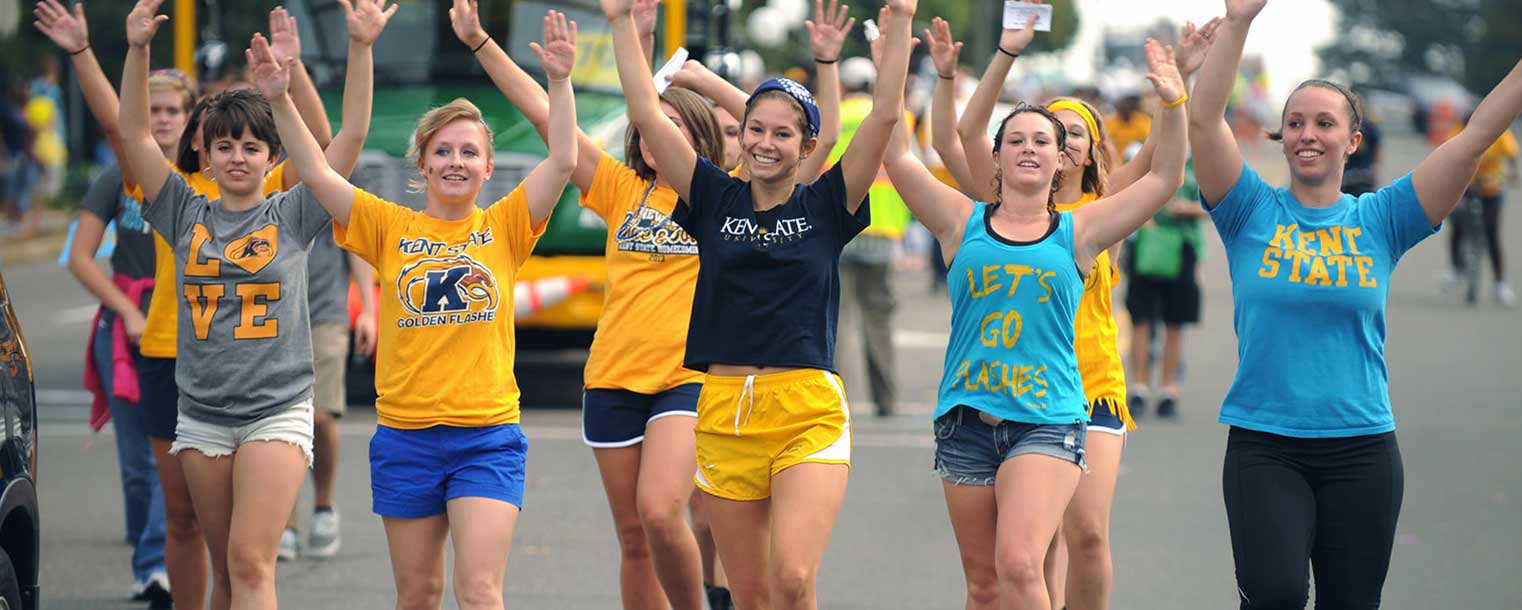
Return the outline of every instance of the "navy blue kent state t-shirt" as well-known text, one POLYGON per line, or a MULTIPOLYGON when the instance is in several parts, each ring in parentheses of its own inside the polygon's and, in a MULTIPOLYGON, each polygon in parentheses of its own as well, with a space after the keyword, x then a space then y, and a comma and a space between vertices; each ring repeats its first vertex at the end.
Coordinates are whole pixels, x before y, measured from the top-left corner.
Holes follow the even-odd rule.
POLYGON ((699 158, 691 183, 690 201, 679 201, 671 218, 698 242, 700 265, 690 321, 684 367, 705 372, 711 364, 813 368, 834 371, 834 352, 839 304, 839 260, 842 247, 870 224, 870 207, 865 198, 854 215, 846 209, 846 189, 839 164, 811 184, 797 186, 787 202, 766 211, 755 211, 749 183, 731 176, 704 158, 699 158))

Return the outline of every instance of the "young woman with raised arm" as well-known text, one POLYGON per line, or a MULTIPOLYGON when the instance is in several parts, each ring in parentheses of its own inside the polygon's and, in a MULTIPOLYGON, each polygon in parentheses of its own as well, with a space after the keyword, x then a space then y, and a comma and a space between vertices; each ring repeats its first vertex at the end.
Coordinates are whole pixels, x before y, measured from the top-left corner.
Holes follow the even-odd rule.
MULTIPOLYGON (((377 364, 378 426, 370 445, 372 506, 384 523, 400 609, 438 609, 446 576, 445 542, 453 540, 455 598, 462 610, 502 609, 502 580, 523 497, 527 442, 519 428, 519 392, 513 373, 514 342, 511 289, 516 271, 528 257, 576 165, 575 105, 569 77, 575 58, 575 29, 562 15, 552 12, 545 25, 545 42, 531 44, 549 79, 549 154, 509 195, 482 210, 476 203, 483 183, 492 176, 491 134, 474 104, 460 98, 421 117, 410 153, 420 172, 412 185, 427 197, 421 213, 380 199, 353 186, 323 158, 315 142, 298 129, 300 121, 288 97, 275 91, 275 118, 283 133, 300 131, 287 148, 317 200, 333 215, 336 241, 376 267, 382 280, 381 319, 377 364)), ((285 68, 267 54, 252 59, 278 83, 285 68)))
MULTIPOLYGON (((1068 606, 1074 610, 1101 610, 1108 605, 1112 584, 1109 524, 1117 477, 1127 432, 1135 428, 1127 403, 1127 387, 1118 341, 1119 331, 1113 313, 1113 292, 1120 273, 1116 264, 1118 243, 1096 257, 1095 272, 1088 274, 1076 324, 1076 347, 1091 418, 1086 459, 1089 469, 1068 507, 1062 527, 1049 550, 1046 569, 1054 607, 1068 606)), ((1063 96, 1049 101, 1045 107, 1056 115, 1066 130, 1065 160, 1073 170, 1064 172, 1054 197, 1059 211, 1074 211, 1127 186, 1149 171, 1158 140, 1151 136, 1134 159, 1114 170, 1102 115, 1087 102, 1063 96)), ((997 171, 991 156, 983 152, 991 147, 986 128, 999 88, 986 82, 1003 83, 1012 62, 1011 53, 1001 51, 996 54, 959 124, 961 150, 950 149, 949 167, 960 153, 969 167, 957 172, 970 176, 970 185, 961 189, 966 193, 978 193, 997 171)), ((1182 30, 1176 60, 1181 76, 1186 80, 1201 66, 1219 21, 1214 19, 1197 29, 1189 22, 1182 30)), ((1006 30, 1000 48, 1018 53, 1029 43, 1028 30, 1006 30)), ((950 32, 946 29, 933 44, 945 56, 950 32)), ((938 110, 942 121, 953 115, 954 109, 938 110)), ((950 92, 941 92, 934 102, 944 105, 950 92)))
POLYGON ((1022 105, 1003 120, 992 148, 999 188, 993 204, 977 202, 936 180, 897 138, 887 160, 890 176, 919 219, 935 234, 951 267, 948 277, 953 306, 952 332, 935 420, 937 470, 941 475, 968 582, 968 608, 1050 608, 1043 570, 1047 549, 1062 522, 1085 465, 1089 409, 1075 345, 1075 322, 1088 275, 1108 272, 1094 261, 1165 205, 1182 182, 1185 148, 1184 86, 1170 50, 1150 41, 1147 48, 1151 80, 1166 107, 1159 123, 1157 151, 1145 173, 1126 188, 1071 212, 1059 212, 1055 197, 1066 173, 1083 171, 1070 161, 1067 129, 1050 109, 1022 105))
POLYGON ((1323 80, 1304 81, 1286 101, 1277 133, 1290 174, 1289 188, 1273 188, 1245 163, 1224 115, 1251 23, 1266 6, 1266 0, 1227 0, 1225 21, 1200 76, 1189 118, 1195 170, 1203 202, 1225 246, 1232 283, 1239 361, 1234 381, 1223 401, 1219 421, 1230 426, 1223 465, 1223 488, 1242 609, 1305 608, 1312 571, 1318 607, 1378 608, 1392 550, 1403 494, 1403 467, 1396 437, 1384 356, 1385 312, 1392 272, 1402 255, 1431 234, 1455 208, 1486 150, 1522 112, 1522 62, 1515 66, 1478 105, 1465 129, 1429 154, 1412 173, 1375 192, 1353 197, 1342 192, 1342 176, 1347 157, 1361 145, 1362 107, 1345 86, 1323 80))
MULTIPOLYGON (((176 374, 179 410, 171 453, 179 457, 198 520, 212 555, 212 608, 275 608, 274 564, 280 533, 312 455, 311 357, 305 289, 306 253, 314 236, 329 226, 329 216, 303 188, 266 197, 263 185, 281 150, 268 102, 256 91, 236 90, 217 95, 207 103, 199 130, 212 177, 221 189, 215 199, 199 193, 167 163, 149 128, 148 46, 165 16, 155 14, 162 0, 140 0, 127 17, 128 53, 124 70, 121 115, 123 161, 139 181, 147 219, 173 247, 179 315, 176 374)), ((345 127, 329 148, 336 164, 351 170, 367 133, 370 97, 368 49, 386 21, 374 2, 361 0, 356 10, 346 4, 352 39, 345 127)), ((269 53, 264 36, 256 34, 253 45, 269 53)), ((301 136, 312 138, 302 123, 301 136)))
MULTIPOLYGON (((123 193, 117 209, 120 227, 136 223, 150 235, 152 250, 143 255, 143 261, 152 265, 151 280, 161 291, 147 291, 147 309, 135 317, 127 307, 126 294, 90 262, 104 232, 105 223, 89 214, 81 215, 69 267, 118 317, 126 335, 142 356, 136 360, 139 413, 162 491, 164 531, 163 560, 177 608, 196 609, 205 606, 207 579, 206 543, 195 513, 179 460, 168 453, 175 436, 178 394, 174 379, 176 347, 175 271, 171 247, 141 216, 141 192, 123 158, 117 94, 98 64, 89 41, 83 5, 76 4, 71 12, 54 0, 40 0, 34 10, 35 26, 69 54, 86 103, 119 161, 119 183, 115 187, 123 193)), ((149 77, 151 131, 167 163, 175 164, 180 145, 194 146, 182 171, 193 190, 212 198, 218 197, 218 185, 209 178, 209 165, 199 143, 193 143, 200 112, 194 80, 177 70, 155 70, 149 77)), ((326 146, 332 132, 310 79, 302 81, 302 115, 326 146)), ((293 20, 282 8, 271 12, 270 21, 273 43, 299 56, 300 43, 293 20)), ((293 186, 295 177, 278 165, 265 181, 265 194, 293 186)))
POLYGON ((888 43, 873 109, 840 164, 816 180, 798 175, 800 161, 816 153, 819 112, 810 92, 788 80, 767 81, 753 93, 742 117, 741 147, 751 180, 735 179, 698 153, 661 111, 648 66, 636 54, 637 36, 630 0, 602 0, 602 8, 610 19, 621 81, 632 119, 680 200, 671 218, 698 241, 700 262, 684 365, 707 373, 698 403, 696 484, 704 491, 719 554, 727 571, 737 607, 746 610, 762 608, 814 608, 817 569, 844 495, 849 466, 849 411, 833 366, 833 344, 839 297, 838 260, 843 244, 870 223, 865 195, 878 169, 892 127, 901 120, 910 24, 916 1, 891 0, 892 17, 886 26, 888 43))
MULTIPOLYGON (((570 180, 581 191, 580 203, 607 223, 605 303, 585 369, 582 422, 584 443, 592 448, 613 517, 619 549, 620 589, 624 609, 656 608, 700 610, 705 600, 699 546, 684 518, 695 466, 693 429, 702 375, 681 366, 698 263, 697 243, 669 218, 677 199, 639 130, 631 124, 626 136, 625 162, 620 162, 594 144, 581 130, 576 130, 577 168, 570 180)), ((471 49, 502 92, 546 138, 551 109, 542 87, 481 29, 475 1, 455 0, 450 16, 457 37, 471 49)), ((662 96, 662 110, 690 144, 718 161, 723 158, 723 139, 708 102, 687 89, 671 88, 662 96)), ((633 10, 644 50, 652 43, 657 1, 639 0, 633 10)))

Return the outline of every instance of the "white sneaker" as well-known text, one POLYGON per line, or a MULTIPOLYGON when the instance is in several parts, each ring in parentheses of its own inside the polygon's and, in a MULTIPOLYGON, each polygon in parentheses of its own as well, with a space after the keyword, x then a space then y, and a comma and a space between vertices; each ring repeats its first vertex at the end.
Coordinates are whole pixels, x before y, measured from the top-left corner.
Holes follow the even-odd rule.
POLYGON ((315 557, 330 557, 338 552, 340 545, 340 521, 336 508, 328 510, 315 511, 313 516, 309 540, 305 551, 307 555, 315 557))
POLYGON ((277 555, 277 560, 282 561, 291 561, 298 558, 298 536, 296 531, 287 527, 282 534, 277 555))
POLYGON ((1450 268, 1444 271, 1439 274, 1439 287, 1441 292, 1446 295, 1452 295, 1457 294, 1461 287, 1463 280, 1457 271, 1450 268))
POLYGON ((1504 307, 1510 308, 1515 307, 1516 301, 1516 295, 1509 283, 1505 282, 1498 282, 1495 287, 1496 301, 1504 307))

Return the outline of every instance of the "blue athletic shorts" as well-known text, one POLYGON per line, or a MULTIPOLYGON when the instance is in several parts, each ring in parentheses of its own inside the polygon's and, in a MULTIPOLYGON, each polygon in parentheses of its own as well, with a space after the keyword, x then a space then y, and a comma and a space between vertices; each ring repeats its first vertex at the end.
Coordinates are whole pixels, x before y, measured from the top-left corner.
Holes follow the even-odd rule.
POLYGON ((378 426, 369 447, 373 512, 384 517, 421 518, 445 513, 447 501, 463 497, 482 497, 504 501, 522 509, 528 443, 517 423, 486 427, 464 427, 438 426, 414 430, 378 426))
POLYGON ((646 394, 618 389, 589 389, 584 391, 582 420, 584 444, 594 448, 613 448, 631 446, 642 442, 647 423, 663 417, 677 415, 696 418, 698 398, 702 387, 702 383, 689 383, 655 394, 646 394))

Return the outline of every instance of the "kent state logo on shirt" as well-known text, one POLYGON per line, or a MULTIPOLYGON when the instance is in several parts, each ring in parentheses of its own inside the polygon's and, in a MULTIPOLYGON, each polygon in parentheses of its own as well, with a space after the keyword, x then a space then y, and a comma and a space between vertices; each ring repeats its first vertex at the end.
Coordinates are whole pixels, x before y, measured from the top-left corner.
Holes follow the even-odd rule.
POLYGON ((1359 249, 1359 239, 1363 233, 1362 227, 1333 226, 1321 229, 1304 229, 1295 224, 1276 226, 1274 235, 1264 249, 1258 275, 1270 279, 1281 277, 1289 282, 1310 285, 1345 287, 1351 284, 1365 288, 1373 288, 1379 286, 1374 275, 1374 260, 1370 253, 1359 249))
POLYGON ((494 321, 500 299, 499 288, 493 272, 466 254, 449 258, 423 259, 405 267, 397 277, 398 298, 407 314, 398 319, 398 328, 438 326, 494 321))
POLYGON ((722 238, 727 241, 752 244, 758 249, 766 249, 774 245, 790 243, 800 240, 814 228, 804 217, 778 219, 773 227, 762 226, 755 218, 726 216, 720 230, 722 238))
POLYGON ((671 223, 668 215, 650 207, 642 206, 635 211, 628 213, 614 235, 619 251, 653 255, 651 260, 668 255, 698 255, 697 242, 678 225, 671 223))

